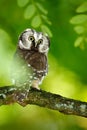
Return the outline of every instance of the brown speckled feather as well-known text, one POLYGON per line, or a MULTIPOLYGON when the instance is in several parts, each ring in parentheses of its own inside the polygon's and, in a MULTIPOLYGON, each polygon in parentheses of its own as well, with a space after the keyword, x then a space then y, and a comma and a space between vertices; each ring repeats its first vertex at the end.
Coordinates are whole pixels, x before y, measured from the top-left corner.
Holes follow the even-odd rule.
POLYGON ((44 70, 48 67, 46 66, 47 64, 47 60, 46 56, 40 53, 36 52, 36 54, 34 51, 33 55, 32 53, 28 60, 28 63, 34 68, 38 70, 44 70))
POLYGON ((43 54, 36 51, 37 52, 33 51, 28 51, 26 50, 22 51, 19 47, 18 50, 17 54, 27 62, 29 64, 34 68, 38 70, 45 70, 47 67, 47 57, 43 54), (18 54, 18 53, 19 53, 20 54, 18 54))

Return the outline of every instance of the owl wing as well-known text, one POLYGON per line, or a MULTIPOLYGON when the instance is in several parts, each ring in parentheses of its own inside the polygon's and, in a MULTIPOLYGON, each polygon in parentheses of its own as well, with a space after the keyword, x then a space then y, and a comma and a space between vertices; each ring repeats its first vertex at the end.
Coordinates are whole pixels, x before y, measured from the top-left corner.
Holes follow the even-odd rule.
POLYGON ((14 56, 12 66, 12 75, 11 73, 12 79, 14 84, 17 84, 15 85, 19 87, 27 84, 31 84, 30 83, 32 79, 31 78, 33 72, 32 68, 28 66, 26 60, 24 59, 24 55, 20 52, 22 51, 17 50, 14 56))

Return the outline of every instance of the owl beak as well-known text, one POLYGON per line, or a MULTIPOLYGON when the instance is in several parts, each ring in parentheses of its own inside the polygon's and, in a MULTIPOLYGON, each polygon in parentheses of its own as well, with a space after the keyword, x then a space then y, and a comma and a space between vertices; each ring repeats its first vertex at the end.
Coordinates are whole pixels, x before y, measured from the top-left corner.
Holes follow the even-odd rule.
POLYGON ((37 42, 35 42, 35 47, 37 47, 37 42))
POLYGON ((37 44, 34 40, 32 42, 34 47, 36 48, 37 44))

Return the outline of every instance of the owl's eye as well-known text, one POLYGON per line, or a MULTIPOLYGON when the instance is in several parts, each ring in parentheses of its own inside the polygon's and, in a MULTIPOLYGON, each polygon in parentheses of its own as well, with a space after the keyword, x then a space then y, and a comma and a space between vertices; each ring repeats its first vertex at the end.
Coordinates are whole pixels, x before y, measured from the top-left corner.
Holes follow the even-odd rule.
POLYGON ((38 41, 38 44, 42 44, 43 42, 42 38, 41 40, 40 38, 38 41))
POLYGON ((33 36, 29 36, 28 40, 30 41, 34 41, 35 40, 33 36))

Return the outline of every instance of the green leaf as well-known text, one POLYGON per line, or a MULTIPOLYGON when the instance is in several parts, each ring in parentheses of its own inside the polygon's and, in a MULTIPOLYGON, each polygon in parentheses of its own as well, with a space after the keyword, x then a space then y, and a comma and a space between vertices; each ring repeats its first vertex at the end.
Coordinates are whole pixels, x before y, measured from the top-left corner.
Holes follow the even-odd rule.
POLYGON ((31 23, 31 25, 35 28, 39 27, 41 23, 41 19, 38 15, 34 17, 31 23))
POLYGON ((84 44, 82 42, 79 47, 80 47, 81 50, 84 50, 85 48, 84 44))
POLYGON ((45 20, 47 20, 48 19, 46 15, 41 15, 41 17, 45 20))
POLYGON ((81 24, 85 22, 87 22, 87 15, 83 14, 79 14, 81 15, 77 15, 73 17, 70 21, 72 24, 81 24))
POLYGON ((81 13, 86 12, 87 10, 87 2, 84 2, 82 5, 77 8, 76 12, 81 13))
POLYGON ((80 46, 80 45, 83 41, 83 36, 82 38, 81 36, 77 38, 74 44, 76 48, 77 47, 80 46))
POLYGON ((36 4, 40 11, 41 11, 45 14, 47 14, 48 13, 46 9, 39 3, 36 3, 36 4))
POLYGON ((30 19, 35 13, 36 9, 34 5, 32 4, 30 4, 25 10, 24 15, 25 19, 30 19))
POLYGON ((17 0, 17 3, 19 7, 24 7, 26 5, 28 5, 26 4, 30 1, 28 0, 17 0))
POLYGON ((51 38, 52 36, 51 30, 46 26, 46 25, 42 25, 41 28, 44 33, 47 33, 51 38))
POLYGON ((73 29, 77 32, 76 33, 80 34, 84 33, 85 30, 83 26, 77 26, 73 29))
POLYGON ((85 42, 87 42, 87 37, 85 37, 85 42))
POLYGON ((46 21, 44 22, 48 23, 49 25, 53 24, 48 20, 47 16, 43 15, 40 16, 46 21))

